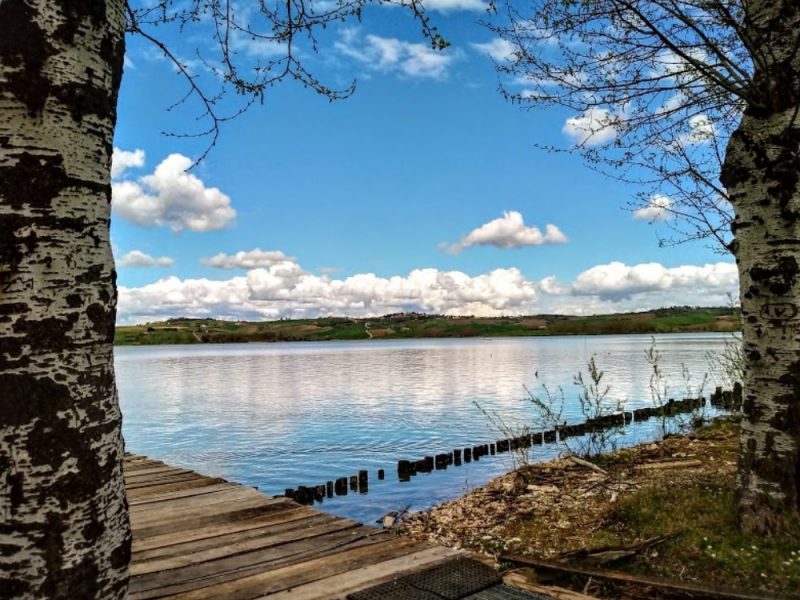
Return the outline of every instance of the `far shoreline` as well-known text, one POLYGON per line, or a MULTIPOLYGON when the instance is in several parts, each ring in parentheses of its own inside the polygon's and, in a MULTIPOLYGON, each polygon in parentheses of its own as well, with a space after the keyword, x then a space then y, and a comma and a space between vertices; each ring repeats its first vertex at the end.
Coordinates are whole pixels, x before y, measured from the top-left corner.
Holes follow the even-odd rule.
POLYGON ((137 325, 120 326, 116 327, 115 346, 223 344, 259 342, 302 342, 382 340, 542 337, 687 333, 738 333, 740 328, 738 309, 727 307, 671 307, 642 312, 584 316, 542 315, 503 317, 442 316, 419 313, 399 313, 371 318, 330 317, 256 322, 189 318, 177 318, 137 325))

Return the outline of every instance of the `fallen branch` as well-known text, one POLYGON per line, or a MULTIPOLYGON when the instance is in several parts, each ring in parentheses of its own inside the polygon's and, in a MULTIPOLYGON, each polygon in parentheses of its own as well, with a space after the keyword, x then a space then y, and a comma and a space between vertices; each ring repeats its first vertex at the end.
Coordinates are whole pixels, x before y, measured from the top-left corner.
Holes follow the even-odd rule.
POLYGON ((535 582, 535 573, 530 569, 519 569, 507 573, 503 575, 503 582, 507 585, 546 596, 555 600, 598 600, 595 597, 557 586, 548 586, 535 582))
POLYGON ((585 548, 564 552, 558 555, 559 559, 564 559, 568 558, 581 560, 598 565, 603 565, 634 556, 643 550, 653 547, 675 537, 682 532, 676 532, 670 534, 649 538, 642 541, 623 545, 609 545, 590 548, 585 548))
POLYGON ((800 600, 800 594, 769 592, 761 590, 757 592, 749 592, 718 586, 713 587, 642 575, 634 575, 618 571, 585 568, 573 566, 562 562, 550 561, 514 554, 500 555, 500 561, 525 565, 541 571, 557 572, 569 576, 582 576, 620 584, 630 584, 643 587, 655 588, 663 592, 670 593, 673 598, 691 598, 695 600, 800 600))
POLYGON ((573 463, 590 469, 596 472, 604 475, 608 475, 607 471, 596 465, 590 462, 573 455, 569 455, 567 458, 573 463))

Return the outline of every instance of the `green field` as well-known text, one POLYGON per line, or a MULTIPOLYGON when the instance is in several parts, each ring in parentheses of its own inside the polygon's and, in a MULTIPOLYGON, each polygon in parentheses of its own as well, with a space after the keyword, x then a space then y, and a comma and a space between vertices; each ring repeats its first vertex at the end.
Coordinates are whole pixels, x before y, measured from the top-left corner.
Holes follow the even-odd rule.
POLYGON ((528 336, 547 335, 575 335, 690 332, 706 331, 729 332, 739 330, 739 314, 737 309, 718 307, 707 308, 673 307, 644 312, 588 316, 583 317, 550 315, 486 318, 470 317, 449 317, 416 313, 402 313, 373 318, 355 319, 341 317, 253 322, 182 318, 138 325, 117 327, 115 341, 116 345, 138 345, 336 340, 415 338, 528 336))

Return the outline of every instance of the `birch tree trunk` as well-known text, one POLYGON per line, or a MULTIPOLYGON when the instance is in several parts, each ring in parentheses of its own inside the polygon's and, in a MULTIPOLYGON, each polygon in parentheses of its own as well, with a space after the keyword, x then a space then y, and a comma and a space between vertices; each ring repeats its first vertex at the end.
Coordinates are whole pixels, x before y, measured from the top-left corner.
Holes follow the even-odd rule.
POLYGON ((124 50, 124 2, 120 0, 0 0, 0 598, 124 598, 127 592, 130 534, 121 468, 123 452, 112 352, 116 306, 115 272, 109 238, 111 152, 124 50))
POLYGON ((731 137, 721 178, 729 193, 736 212, 733 228, 735 237, 734 250, 739 270, 744 352, 746 361, 738 488, 739 518, 743 529, 767 535, 800 524, 800 121, 800 57, 797 50, 800 37, 800 4, 790 0, 749 3, 750 20, 744 25, 762 56, 756 69, 750 103, 737 130, 731 137))

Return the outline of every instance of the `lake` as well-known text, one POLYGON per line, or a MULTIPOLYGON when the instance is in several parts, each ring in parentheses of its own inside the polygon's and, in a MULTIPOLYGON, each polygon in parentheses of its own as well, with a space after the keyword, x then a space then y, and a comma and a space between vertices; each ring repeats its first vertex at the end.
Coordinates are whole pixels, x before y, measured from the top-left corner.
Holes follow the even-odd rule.
MULTIPOLYGON (((612 397, 626 400, 626 409, 650 405, 650 372, 644 351, 651 343, 651 335, 389 340, 339 342, 123 347, 114 349, 126 450, 259 488, 269 494, 282 494, 287 487, 314 485, 368 469, 371 487, 366 495, 356 493, 324 500, 321 509, 368 523, 389 511, 406 506, 419 510, 458 495, 513 467, 511 454, 483 457, 480 461, 413 477, 409 483, 397 482, 397 459, 416 459, 465 446, 472 446, 505 437, 493 428, 480 408, 512 426, 531 422, 533 411, 526 389, 541 397, 543 385, 564 390, 566 421, 581 421, 573 378, 594 355, 612 397), (386 480, 377 481, 376 469, 385 469, 386 480)), ((668 382, 670 398, 686 396, 683 364, 691 377, 689 385, 697 389, 708 369, 707 352, 720 350, 731 335, 702 333, 658 335, 654 338, 668 382)), ((621 443, 628 444, 654 436, 651 422, 631 426, 621 443)), ((554 457, 560 450, 554 444, 534 448, 534 460, 554 457)), ((717 382, 711 377, 704 392, 707 396, 717 382)))

